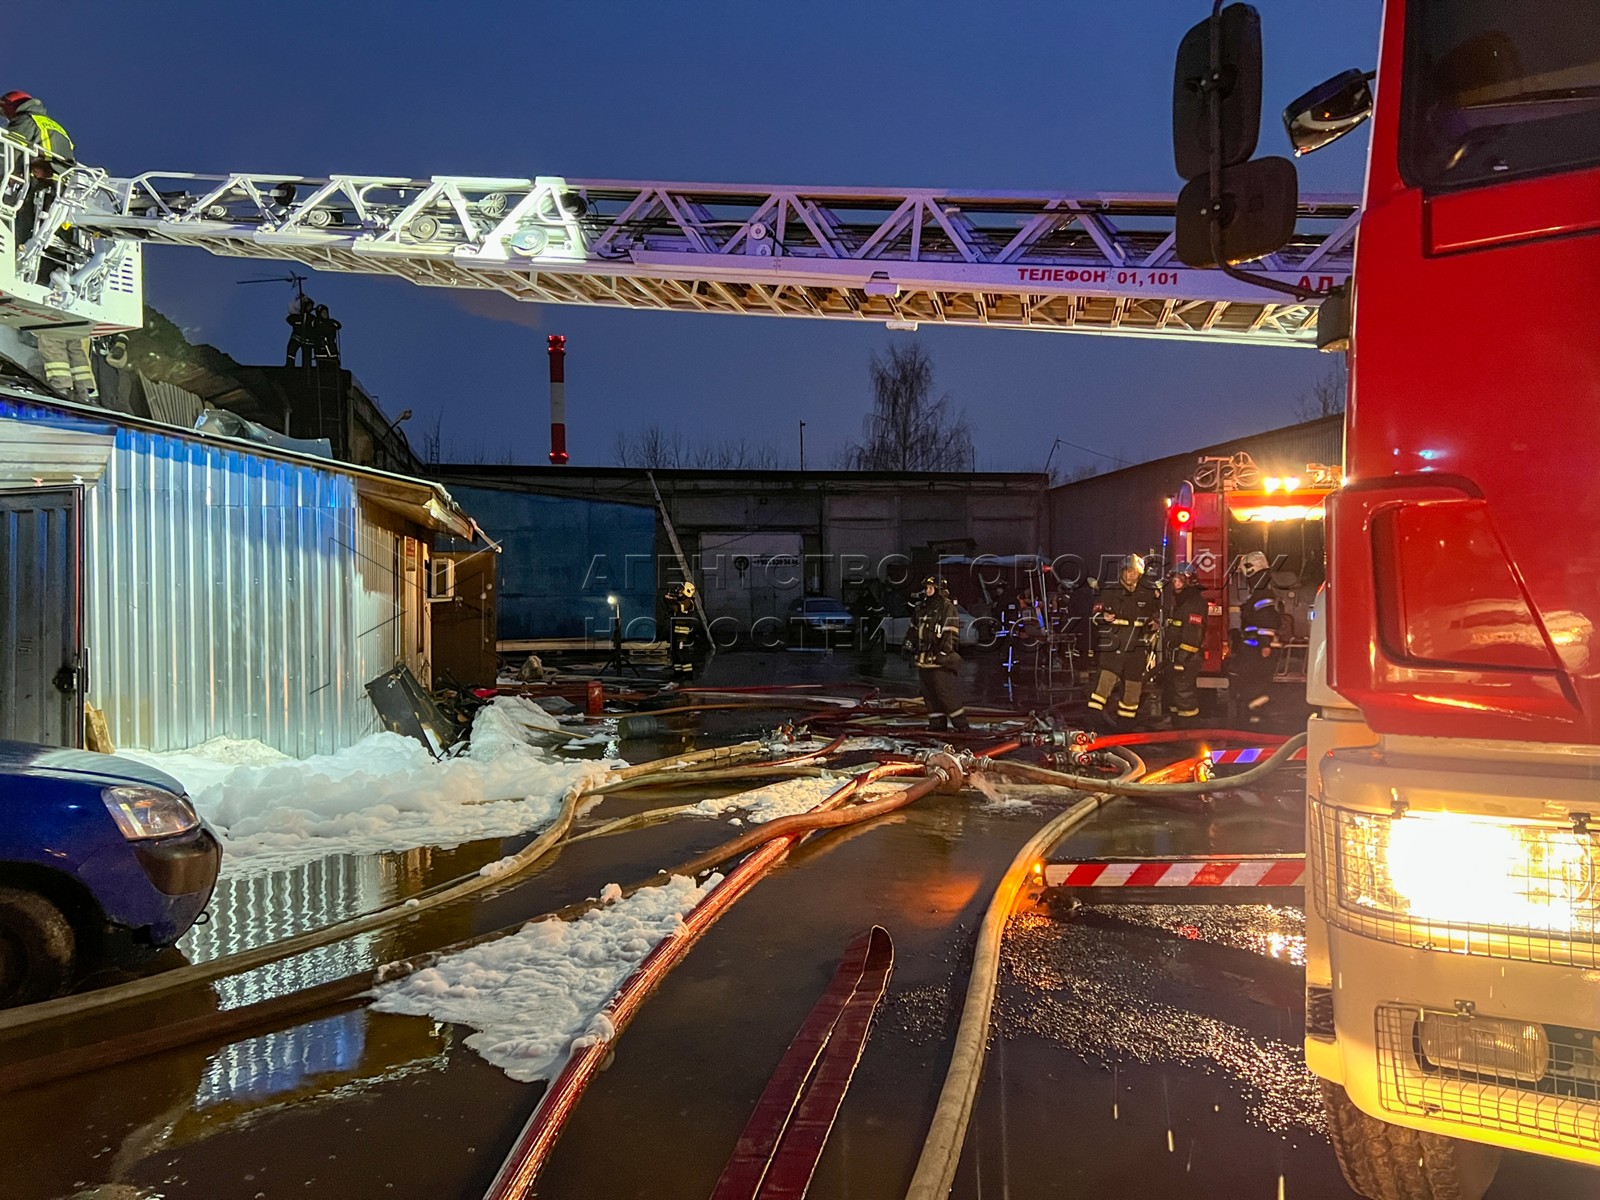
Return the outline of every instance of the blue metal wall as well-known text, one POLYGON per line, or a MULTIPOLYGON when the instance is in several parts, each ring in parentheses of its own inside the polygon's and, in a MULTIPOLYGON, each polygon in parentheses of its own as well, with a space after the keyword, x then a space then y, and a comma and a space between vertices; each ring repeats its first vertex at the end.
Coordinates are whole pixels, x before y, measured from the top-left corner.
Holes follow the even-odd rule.
POLYGON ((656 515, 653 507, 568 497, 556 497, 451 483, 451 495, 472 514, 489 537, 502 543, 497 568, 499 639, 504 640, 605 636, 611 627, 607 595, 618 595, 628 638, 653 638, 657 582, 654 570, 656 515))

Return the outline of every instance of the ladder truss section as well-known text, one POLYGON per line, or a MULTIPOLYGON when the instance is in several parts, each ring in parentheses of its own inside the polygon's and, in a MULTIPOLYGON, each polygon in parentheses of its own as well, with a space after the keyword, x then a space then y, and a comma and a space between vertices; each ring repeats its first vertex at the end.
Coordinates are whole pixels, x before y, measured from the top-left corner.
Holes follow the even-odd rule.
MULTIPOLYGON (((490 289, 529 302, 883 322, 899 328, 934 323, 1281 345, 1314 345, 1317 307, 1175 259, 1172 196, 817 188, 537 179, 156 175, 107 181, 76 220, 116 236, 199 247, 220 255, 291 260, 324 270, 398 275, 420 285, 490 289)), ((1326 292, 1349 277, 1358 211, 1353 197, 1305 198, 1295 239, 1255 268, 1275 279, 1326 292)))

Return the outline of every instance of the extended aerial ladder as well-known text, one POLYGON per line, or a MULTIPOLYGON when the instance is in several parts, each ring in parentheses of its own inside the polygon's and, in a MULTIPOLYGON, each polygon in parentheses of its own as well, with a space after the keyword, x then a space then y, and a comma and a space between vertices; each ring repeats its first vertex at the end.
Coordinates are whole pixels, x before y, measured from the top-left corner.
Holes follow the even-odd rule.
MULTIPOLYGON (((147 174, 124 180, 82 169, 57 206, 56 219, 113 246, 99 266, 55 283, 62 309, 81 312, 114 269, 137 278, 138 242, 196 246, 218 255, 289 260, 321 270, 394 275, 424 286, 490 289, 522 301, 676 311, 875 321, 906 329, 925 323, 1092 333, 1231 343, 1314 346, 1318 305, 1179 263, 1174 252, 1174 200, 1171 196, 749 186, 596 180, 331 176, 147 174)), ((1297 238, 1259 266, 1274 279, 1324 293, 1348 279, 1358 208, 1352 197, 1304 199, 1297 238)), ((9 295, 29 283, 4 277, 12 257, 0 254, 0 290, 9 295)))

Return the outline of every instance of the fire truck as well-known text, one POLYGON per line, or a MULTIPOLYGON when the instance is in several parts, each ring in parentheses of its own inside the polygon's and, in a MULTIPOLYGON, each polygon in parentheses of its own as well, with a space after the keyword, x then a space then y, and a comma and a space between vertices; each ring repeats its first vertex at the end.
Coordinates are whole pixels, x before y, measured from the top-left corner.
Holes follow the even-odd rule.
MULTIPOLYGON (((1172 107, 1180 196, 806 187, 526 178, 149 174, 120 180, 80 167, 30 239, 0 241, 0 332, 41 322, 101 333, 139 324, 139 247, 145 242, 404 278, 425 286, 489 288, 520 301, 872 322, 908 329, 925 322, 1236 344, 1348 347, 1351 367, 1344 462, 1324 501, 1329 583, 1309 622, 1308 896, 1307 1063, 1324 1082, 1332 1140, 1351 1185, 1374 1200, 1445 1200, 1482 1194, 1505 1147, 1600 1165, 1600 500, 1586 475, 1600 440, 1600 341, 1567 323, 1582 288, 1551 286, 1600 275, 1600 25, 1556 0, 1387 0, 1377 67, 1346 71, 1287 106, 1287 134, 1302 154, 1371 121, 1365 198, 1300 196, 1292 161, 1256 155, 1262 90, 1259 20, 1249 5, 1216 3, 1180 46, 1172 107), (78 255, 57 263, 68 226, 78 255)), ((1237 544, 1251 489, 1199 489, 1188 498, 1237 544)), ((16 148, 6 145, 0 228, 10 229, 27 188, 16 148)))
POLYGON ((1161 557, 1163 564, 1192 563, 1208 602, 1199 679, 1201 688, 1221 692, 1229 688, 1227 671, 1246 588, 1240 562, 1255 551, 1263 554, 1270 565, 1274 594, 1285 616, 1276 680, 1284 685, 1303 685, 1308 661, 1310 620, 1317 591, 1325 572, 1325 501, 1342 479, 1341 467, 1312 463, 1273 475, 1244 452, 1232 455, 1203 457, 1165 504, 1165 531, 1161 557))
MULTIPOLYGON (((1352 282, 1323 308, 1319 340, 1350 355, 1343 481, 1326 499, 1329 578, 1312 622, 1308 769, 1307 1064, 1323 1081, 1333 1144, 1350 1185, 1374 1200, 1477 1197, 1490 1185, 1503 1147, 1600 1165, 1600 519, 1589 471, 1600 441, 1600 343, 1563 323, 1550 304, 1551 285, 1600 273, 1600 31, 1574 23, 1573 6, 1537 0, 1511 5, 1439 0, 1386 0, 1376 72, 1352 69, 1290 103, 1283 116, 1297 154, 1311 151, 1371 120, 1370 156, 1352 282)), ((1179 257, 1241 276, 1294 226, 1295 170, 1286 158, 1256 158, 1261 50, 1255 10, 1218 3, 1181 45, 1175 80, 1174 151, 1186 184, 1177 212, 1179 257)))

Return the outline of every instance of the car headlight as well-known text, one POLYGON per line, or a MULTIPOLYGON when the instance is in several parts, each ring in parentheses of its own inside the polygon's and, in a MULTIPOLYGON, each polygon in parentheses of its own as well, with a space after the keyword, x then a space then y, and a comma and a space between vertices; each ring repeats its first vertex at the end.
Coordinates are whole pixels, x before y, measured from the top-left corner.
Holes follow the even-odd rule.
POLYGON ((150 786, 130 785, 103 789, 102 797, 107 809, 126 839, 141 840, 184 833, 196 827, 200 820, 186 798, 163 789, 150 786))
POLYGON ((1398 816, 1343 812, 1341 844, 1341 903, 1359 909, 1380 910, 1422 921, 1512 927, 1565 936, 1592 934, 1600 922, 1600 846, 1590 834, 1558 826, 1507 822, 1448 813, 1408 813, 1398 816))

